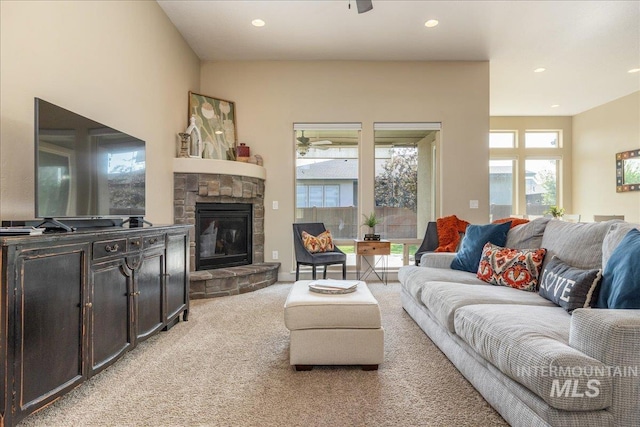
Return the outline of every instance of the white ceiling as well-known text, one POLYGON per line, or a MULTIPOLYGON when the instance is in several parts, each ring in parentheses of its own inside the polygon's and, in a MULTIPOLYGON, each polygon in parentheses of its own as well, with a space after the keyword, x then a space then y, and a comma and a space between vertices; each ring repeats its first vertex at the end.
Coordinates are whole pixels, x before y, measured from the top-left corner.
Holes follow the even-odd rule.
POLYGON ((159 4, 202 61, 280 60, 490 61, 490 111, 493 116, 573 115, 640 90, 640 73, 628 73, 629 69, 640 68, 640 1, 429 1, 373 0, 373 11, 357 14, 354 0, 348 9, 349 0, 263 0, 259 1, 233 0, 224 1, 158 0, 159 4), (424 21, 437 18, 441 24, 434 28, 425 28, 424 21), (257 17, 267 23, 259 29, 250 24, 257 17), (532 72, 537 67, 547 68, 542 74, 532 72))

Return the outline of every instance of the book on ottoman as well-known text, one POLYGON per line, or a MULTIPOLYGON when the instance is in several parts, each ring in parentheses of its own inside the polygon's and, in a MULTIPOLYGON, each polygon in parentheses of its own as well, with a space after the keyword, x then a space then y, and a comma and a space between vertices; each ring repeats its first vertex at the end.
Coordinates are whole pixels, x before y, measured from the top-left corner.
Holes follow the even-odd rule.
POLYGON ((316 280, 309 283, 309 290, 313 292, 323 293, 338 294, 348 293, 353 292, 357 289, 358 281, 333 280, 329 279, 323 279, 321 280, 316 280))

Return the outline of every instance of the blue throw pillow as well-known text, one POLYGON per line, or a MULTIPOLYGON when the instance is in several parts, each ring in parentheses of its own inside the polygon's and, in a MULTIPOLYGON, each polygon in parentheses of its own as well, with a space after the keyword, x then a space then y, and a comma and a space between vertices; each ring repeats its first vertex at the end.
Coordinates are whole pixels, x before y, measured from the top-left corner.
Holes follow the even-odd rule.
POLYGON ((499 224, 475 225, 468 225, 459 250, 451 264, 452 269, 477 273, 484 245, 488 242, 498 246, 504 247, 506 242, 507 234, 511 225, 511 221, 499 224))
POLYGON ((625 236, 620 243, 614 250, 605 267, 601 284, 600 292, 597 304, 597 308, 622 309, 640 309, 640 231, 637 229, 632 229, 625 236))

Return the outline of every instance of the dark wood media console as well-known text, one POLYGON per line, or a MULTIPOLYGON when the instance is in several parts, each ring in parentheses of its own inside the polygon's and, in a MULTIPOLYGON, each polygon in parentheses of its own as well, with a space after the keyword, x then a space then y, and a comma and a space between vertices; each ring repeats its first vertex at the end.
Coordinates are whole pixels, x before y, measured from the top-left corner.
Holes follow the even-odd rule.
POLYGON ((0 292, 0 388, 0 426, 13 426, 28 415, 50 403, 112 364, 146 338, 177 323, 181 314, 187 320, 189 305, 189 233, 191 226, 175 225, 125 229, 121 227, 90 229, 67 233, 56 233, 33 236, 0 237, 1 251, 0 266, 2 285, 0 292))

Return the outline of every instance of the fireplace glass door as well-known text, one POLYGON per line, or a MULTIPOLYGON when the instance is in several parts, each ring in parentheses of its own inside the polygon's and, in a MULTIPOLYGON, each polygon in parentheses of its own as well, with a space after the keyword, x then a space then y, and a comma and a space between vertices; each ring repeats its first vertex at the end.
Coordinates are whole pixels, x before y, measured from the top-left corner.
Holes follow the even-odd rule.
POLYGON ((201 270, 247 265, 252 263, 252 204, 196 203, 196 232, 197 236, 196 269, 201 270))

